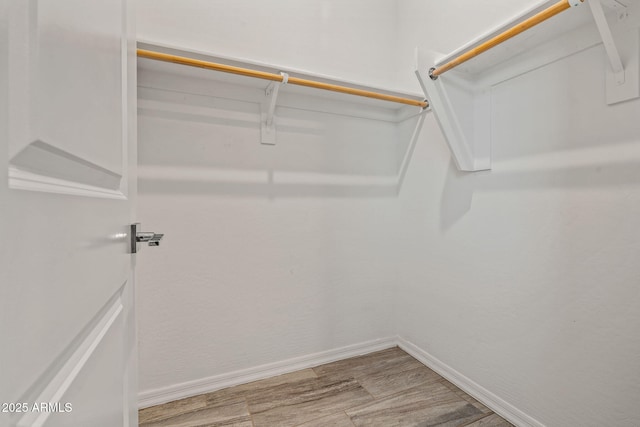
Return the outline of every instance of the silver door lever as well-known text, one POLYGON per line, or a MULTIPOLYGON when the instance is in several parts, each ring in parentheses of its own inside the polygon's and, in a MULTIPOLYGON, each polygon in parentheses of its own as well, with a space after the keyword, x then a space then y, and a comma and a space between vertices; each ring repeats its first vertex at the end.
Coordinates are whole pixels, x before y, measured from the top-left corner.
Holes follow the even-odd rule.
POLYGON ((131 228, 130 232, 131 238, 131 253, 137 253, 138 249, 138 243, 148 243, 149 246, 159 246, 164 234, 159 234, 151 232, 144 232, 138 231, 140 227, 140 223, 131 224, 131 228))
POLYGON ((159 246, 159 244, 162 238, 163 238, 163 234, 158 234, 151 232, 138 232, 136 236, 136 241, 139 242, 148 242, 149 247, 150 246, 159 246))

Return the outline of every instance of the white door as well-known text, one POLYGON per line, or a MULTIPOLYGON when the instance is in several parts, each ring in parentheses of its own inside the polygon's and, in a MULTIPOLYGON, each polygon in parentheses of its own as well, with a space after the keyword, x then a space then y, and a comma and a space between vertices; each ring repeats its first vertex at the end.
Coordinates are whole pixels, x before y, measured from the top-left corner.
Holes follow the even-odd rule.
POLYGON ((129 253, 127 224, 132 222, 135 187, 136 138, 135 117, 135 51, 129 6, 126 0, 0 0, 0 405, 0 426, 108 426, 137 425, 136 404, 136 338, 134 326, 133 256, 129 253))

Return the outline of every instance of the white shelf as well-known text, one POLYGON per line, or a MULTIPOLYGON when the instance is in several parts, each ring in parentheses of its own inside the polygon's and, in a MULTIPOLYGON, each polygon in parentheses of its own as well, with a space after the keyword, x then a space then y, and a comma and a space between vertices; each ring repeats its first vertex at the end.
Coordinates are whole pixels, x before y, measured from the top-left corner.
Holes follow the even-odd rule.
POLYGON ((614 73, 610 65, 603 64, 607 69, 606 75, 607 103, 613 104, 640 97, 640 0, 588 0, 510 39, 432 80, 427 73, 431 67, 441 65, 512 27, 557 2, 553 0, 540 3, 449 54, 445 55, 420 47, 416 49, 416 74, 444 135, 459 169, 467 172, 491 169, 491 87, 501 82, 600 44, 608 37, 617 47, 624 69, 624 80, 614 73), (591 5, 587 2, 601 2, 607 14, 597 25, 591 9, 599 4, 591 5))
MULTIPOLYGON (((492 69, 500 67, 503 63, 546 43, 556 39, 560 36, 584 26, 592 24, 593 20, 587 4, 565 12, 542 23, 474 58, 455 68, 456 72, 476 76, 492 69)), ((493 28, 456 50, 446 55, 442 55, 437 61, 436 66, 441 65, 512 27, 514 23, 523 21, 557 2, 557 0, 545 0, 518 14, 497 27, 493 28)))
MULTIPOLYGON (((373 85, 366 85, 336 77, 269 63, 264 63, 243 58, 234 58, 201 51, 142 40, 138 40, 138 48, 228 65, 248 68, 273 73, 285 72, 290 75, 307 79, 392 95, 401 97, 410 98, 422 101, 424 97, 422 93, 401 90, 373 85)), ((157 71, 179 75, 230 83, 228 84, 258 88, 266 88, 269 82, 258 79, 180 65, 139 58, 138 60, 139 68, 146 71, 157 71)), ((407 107, 399 104, 368 98, 297 86, 285 86, 280 89, 289 93, 326 99, 354 105, 361 105, 377 107, 398 112, 408 109, 418 111, 419 107, 407 107)))

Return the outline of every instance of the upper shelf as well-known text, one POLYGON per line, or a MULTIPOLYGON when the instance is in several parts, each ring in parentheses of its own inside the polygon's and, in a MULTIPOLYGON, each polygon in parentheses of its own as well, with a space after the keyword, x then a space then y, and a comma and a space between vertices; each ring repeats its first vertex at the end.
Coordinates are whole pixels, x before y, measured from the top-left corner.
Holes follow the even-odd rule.
MULTIPOLYGON (((539 24, 483 53, 456 67, 455 71, 473 77, 499 67, 506 61, 512 60, 521 54, 555 39, 562 35, 594 22, 589 9, 586 4, 561 14, 539 24)), ((452 52, 439 58, 434 66, 438 66, 448 62, 459 55, 472 49, 512 27, 514 23, 521 22, 542 11, 557 2, 557 0, 547 0, 532 7, 516 15, 504 23, 488 31, 452 52)))
POLYGON ((448 144, 459 169, 467 172, 491 169, 491 88, 498 83, 541 67, 586 49, 603 44, 607 64, 602 64, 605 71, 606 102, 611 105, 640 97, 640 0, 551 0, 539 4, 447 55, 420 47, 416 48, 416 74, 448 144))
POLYGON ((260 109, 261 144, 275 145, 277 140, 276 106, 399 123, 427 110, 428 104, 420 95, 369 87, 280 67, 218 56, 145 42, 138 42, 139 87, 173 91, 221 99, 229 99, 258 104, 260 109))
MULTIPOLYGON (((357 83, 325 75, 311 73, 306 71, 248 60, 228 57, 172 46, 144 41, 138 41, 138 48, 151 51, 236 67, 249 68, 253 70, 275 74, 286 72, 291 78, 295 77, 331 85, 346 86, 353 89, 372 92, 414 100, 420 102, 424 101, 423 95, 417 92, 413 93, 375 86, 367 86, 357 83)), ((187 77, 192 77, 257 88, 265 88, 269 85, 268 81, 187 66, 148 59, 139 58, 139 68, 144 71, 159 71, 187 77)), ((281 87, 288 93, 310 96, 359 105, 367 105, 397 111, 407 108, 402 105, 380 100, 329 91, 320 90, 288 84, 281 87)), ((419 107, 411 107, 414 111, 419 107)))

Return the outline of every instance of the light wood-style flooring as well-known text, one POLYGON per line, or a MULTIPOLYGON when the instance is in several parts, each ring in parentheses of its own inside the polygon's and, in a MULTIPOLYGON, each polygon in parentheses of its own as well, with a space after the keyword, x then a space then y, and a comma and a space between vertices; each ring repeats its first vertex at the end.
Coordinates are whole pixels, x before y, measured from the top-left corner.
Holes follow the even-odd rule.
POLYGON ((393 348, 308 369, 140 410, 140 427, 169 426, 192 427, 200 426, 271 427, 377 427, 432 426, 507 427, 511 425, 474 399, 400 349, 393 348))

